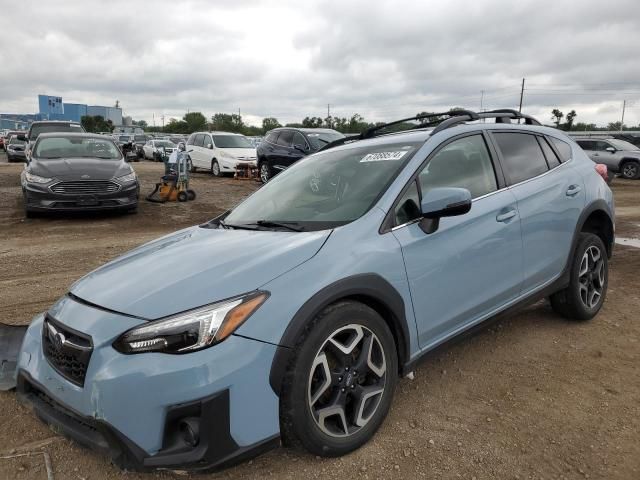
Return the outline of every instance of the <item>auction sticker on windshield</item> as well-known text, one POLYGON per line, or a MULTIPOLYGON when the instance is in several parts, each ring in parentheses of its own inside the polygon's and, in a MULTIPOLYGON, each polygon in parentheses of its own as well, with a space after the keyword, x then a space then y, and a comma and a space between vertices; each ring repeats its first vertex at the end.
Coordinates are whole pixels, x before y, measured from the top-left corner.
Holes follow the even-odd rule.
POLYGON ((371 153, 364 156, 360 161, 360 163, 372 162, 385 161, 396 161, 401 159, 408 151, 391 151, 389 152, 381 152, 371 153))

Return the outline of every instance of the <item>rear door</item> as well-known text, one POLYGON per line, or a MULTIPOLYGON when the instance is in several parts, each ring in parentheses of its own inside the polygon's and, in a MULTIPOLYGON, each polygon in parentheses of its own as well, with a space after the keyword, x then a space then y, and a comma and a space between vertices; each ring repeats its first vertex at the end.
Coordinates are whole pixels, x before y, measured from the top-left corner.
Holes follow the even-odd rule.
POLYGON ((285 169, 293 163, 292 154, 293 147, 292 146, 294 132, 291 130, 283 130, 277 138, 273 156, 272 167, 277 172, 285 169))
POLYGON ((523 294, 529 293, 550 283, 561 274, 569 257, 575 228, 585 203, 584 181, 571 160, 562 164, 544 136, 521 131, 501 131, 492 131, 491 135, 496 145, 507 182, 517 201, 522 233, 524 268, 523 294))
POLYGON ((204 144, 204 134, 195 134, 194 141, 192 146, 193 152, 189 155, 191 155, 192 162, 195 167, 206 169, 209 169, 211 166, 205 153, 204 144))
POLYGON ((617 149, 614 145, 604 140, 597 140, 593 160, 597 163, 601 163, 607 165, 608 169, 615 172, 619 172, 619 165, 622 158, 622 152, 617 149))
POLYGON ((395 224, 392 233, 401 245, 417 323, 420 347, 427 349, 477 321, 481 320, 519 296, 522 282, 522 239, 516 197, 507 189, 485 135, 476 132, 451 139, 429 157, 414 181, 409 184, 394 206, 395 224), (465 187, 471 192, 473 203, 470 212, 460 216, 441 219, 439 229, 431 234, 424 233, 418 223, 420 215, 420 199, 423 193, 434 187, 465 187))

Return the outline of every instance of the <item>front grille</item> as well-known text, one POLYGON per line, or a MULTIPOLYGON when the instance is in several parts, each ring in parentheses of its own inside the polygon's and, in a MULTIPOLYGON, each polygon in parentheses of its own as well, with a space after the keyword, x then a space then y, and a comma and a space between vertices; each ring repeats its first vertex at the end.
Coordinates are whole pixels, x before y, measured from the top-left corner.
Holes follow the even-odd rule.
POLYGON ((82 195, 108 194, 116 192, 120 189, 120 185, 112 181, 89 180, 87 181, 65 181, 57 183, 50 187, 51 191, 59 194, 82 195))
POLYGON ((91 337, 80 333, 62 325, 51 318, 47 316, 43 324, 43 352, 45 357, 51 366, 61 375, 71 382, 81 387, 83 386, 89 361, 93 349, 91 337))

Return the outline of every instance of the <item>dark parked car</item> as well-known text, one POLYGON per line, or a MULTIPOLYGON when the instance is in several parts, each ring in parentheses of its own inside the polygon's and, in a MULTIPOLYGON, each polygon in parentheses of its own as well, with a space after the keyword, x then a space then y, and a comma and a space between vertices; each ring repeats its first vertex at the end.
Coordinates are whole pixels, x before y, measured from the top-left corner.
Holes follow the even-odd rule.
POLYGON ((8 162, 19 161, 24 162, 26 158, 25 156, 26 140, 22 140, 16 135, 11 135, 5 138, 5 148, 8 162))
POLYGON ((281 171, 287 168, 300 159, 317 151, 328 144, 345 136, 341 133, 331 129, 311 128, 292 128, 284 127, 271 130, 257 147, 257 155, 260 180, 264 183, 281 171))
POLYGON ((81 124, 75 122, 65 121, 38 121, 32 123, 26 136, 19 136, 19 138, 27 141, 26 148, 26 154, 28 158, 30 151, 40 134, 57 132, 84 133, 85 131, 81 124))
POLYGON ((101 135, 81 133, 52 133, 40 135, 34 145, 26 166, 21 176, 26 216, 31 216, 37 212, 86 210, 112 210, 135 211, 138 205, 139 185, 137 177, 131 166, 127 163, 121 151, 111 138, 101 135))
POLYGON ((140 159, 144 157, 143 147, 149 139, 146 135, 142 134, 134 134, 133 137, 133 148, 135 152, 138 159, 140 159))

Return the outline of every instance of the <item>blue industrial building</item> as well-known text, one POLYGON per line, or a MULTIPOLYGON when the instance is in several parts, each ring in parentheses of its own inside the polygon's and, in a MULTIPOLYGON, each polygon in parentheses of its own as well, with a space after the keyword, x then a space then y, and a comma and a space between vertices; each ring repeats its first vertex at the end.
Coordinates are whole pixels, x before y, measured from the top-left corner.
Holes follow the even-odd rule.
POLYGON ((65 120, 80 122, 82 117, 88 115, 88 108, 86 104, 68 103, 64 103, 63 106, 64 110, 64 114, 65 120))
POLYGON ((115 125, 122 125, 122 109, 118 107, 98 106, 88 106, 87 104, 71 103, 63 103, 62 97, 45 95, 38 95, 39 113, 43 119, 56 120, 64 120, 80 122, 82 117, 86 115, 95 116, 101 116, 106 120, 110 120, 115 125))

